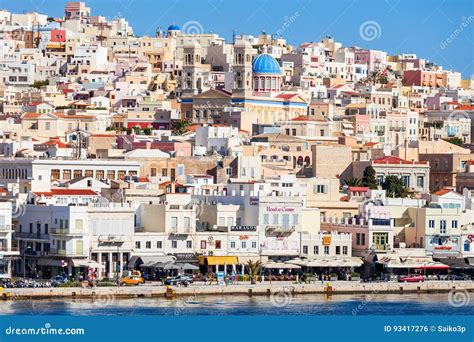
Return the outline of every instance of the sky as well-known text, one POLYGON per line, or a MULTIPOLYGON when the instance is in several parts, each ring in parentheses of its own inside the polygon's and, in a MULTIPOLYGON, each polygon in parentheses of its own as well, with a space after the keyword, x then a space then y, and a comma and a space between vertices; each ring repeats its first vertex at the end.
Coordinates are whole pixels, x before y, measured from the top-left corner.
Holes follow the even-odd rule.
MULTIPOLYGON (((474 0, 215 0, 90 0, 85 2, 92 10, 92 15, 101 15, 110 19, 116 17, 124 17, 132 26, 136 35, 154 35, 158 26, 165 30, 171 24, 179 25, 188 32, 210 32, 217 33, 231 42, 232 33, 257 35, 263 31, 283 36, 290 44, 297 45, 303 42, 315 42, 328 35, 346 46, 356 46, 386 51, 390 54, 405 53, 414 53, 419 57, 432 61, 446 69, 462 72, 464 78, 474 77, 474 0)), ((65 0, 0 0, 0 7, 14 12, 35 11, 58 17, 63 15, 65 0)))

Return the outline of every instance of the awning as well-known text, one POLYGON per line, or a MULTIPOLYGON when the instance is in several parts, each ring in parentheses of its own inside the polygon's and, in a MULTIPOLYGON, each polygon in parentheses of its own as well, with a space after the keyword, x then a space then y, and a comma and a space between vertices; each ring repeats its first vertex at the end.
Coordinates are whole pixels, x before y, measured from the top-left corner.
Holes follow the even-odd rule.
POLYGON ((67 262, 63 264, 62 264, 60 259, 45 258, 41 258, 37 260, 37 265, 42 266, 53 266, 58 267, 67 266, 67 262))
POLYGON ((264 265, 263 264, 263 268, 270 269, 300 269, 301 267, 301 266, 289 263, 277 262, 270 262, 264 265))
POLYGON ((86 259, 72 259, 72 263, 73 267, 79 267, 96 268, 100 268, 101 266, 101 264, 95 261, 86 259))
POLYGON ((173 263, 175 261, 175 257, 170 255, 160 254, 158 255, 136 255, 131 257, 129 261, 128 266, 134 268, 138 263, 139 265, 137 266, 146 267, 153 267, 153 265, 160 263, 165 264, 169 263, 173 263))
POLYGON ((189 263, 177 263, 176 265, 180 266, 180 269, 185 270, 197 270, 200 268, 196 266, 189 263))
POLYGON ((210 265, 208 266, 222 265, 227 264, 225 265, 239 264, 238 258, 235 256, 197 256, 200 265, 210 265))

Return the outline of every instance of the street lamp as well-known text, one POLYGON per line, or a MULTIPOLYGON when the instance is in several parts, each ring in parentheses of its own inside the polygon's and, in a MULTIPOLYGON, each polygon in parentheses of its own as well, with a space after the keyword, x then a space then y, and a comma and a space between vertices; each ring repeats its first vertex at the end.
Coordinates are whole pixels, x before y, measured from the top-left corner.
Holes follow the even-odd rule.
POLYGON ((26 251, 31 249, 31 246, 27 246, 29 245, 25 242, 23 249, 23 279, 27 278, 26 277, 26 251))

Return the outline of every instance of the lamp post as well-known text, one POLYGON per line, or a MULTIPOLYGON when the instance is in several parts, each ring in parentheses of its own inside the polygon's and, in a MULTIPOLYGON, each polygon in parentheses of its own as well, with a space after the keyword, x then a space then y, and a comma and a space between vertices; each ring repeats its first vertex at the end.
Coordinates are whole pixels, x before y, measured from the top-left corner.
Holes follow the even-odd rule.
POLYGON ((26 277, 26 251, 30 249, 31 249, 31 247, 27 245, 26 241, 23 248, 23 279, 27 278, 26 277))
POLYGON ((119 244, 117 244, 117 256, 116 271, 116 275, 117 287, 120 287, 120 273, 121 263, 119 251, 119 244))

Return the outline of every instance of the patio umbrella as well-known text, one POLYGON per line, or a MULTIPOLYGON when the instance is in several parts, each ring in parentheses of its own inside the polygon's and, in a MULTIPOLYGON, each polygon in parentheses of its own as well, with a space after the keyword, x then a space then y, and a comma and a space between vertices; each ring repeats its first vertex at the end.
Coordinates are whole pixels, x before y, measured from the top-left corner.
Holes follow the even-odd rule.
POLYGON ((299 269, 302 267, 294 264, 279 262, 271 262, 262 266, 263 268, 272 269, 299 269))
POLYGON ((167 264, 162 268, 165 270, 179 270, 182 268, 178 265, 173 263, 169 263, 167 264))
POLYGON ((185 270, 197 270, 200 268, 196 266, 189 263, 184 263, 182 264, 178 264, 180 267, 180 269, 185 270))

